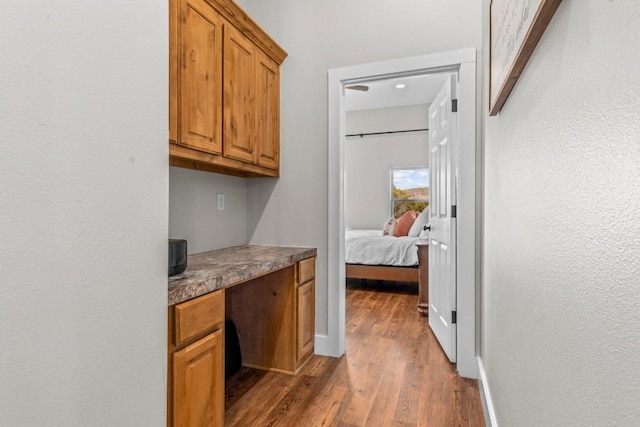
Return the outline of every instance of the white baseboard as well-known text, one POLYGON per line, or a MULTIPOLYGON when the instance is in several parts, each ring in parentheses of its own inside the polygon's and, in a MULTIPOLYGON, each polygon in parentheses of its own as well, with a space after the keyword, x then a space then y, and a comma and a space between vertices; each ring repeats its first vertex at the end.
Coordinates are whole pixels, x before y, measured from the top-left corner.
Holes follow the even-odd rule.
POLYGON ((484 368, 481 358, 477 356, 478 372, 478 382, 480 395, 482 403, 486 426, 489 427, 498 427, 492 400, 488 385, 484 368))
POLYGON ((340 356, 335 354, 333 347, 334 347, 330 341, 328 335, 320 335, 316 334, 314 337, 314 354, 326 356, 338 357, 340 356))

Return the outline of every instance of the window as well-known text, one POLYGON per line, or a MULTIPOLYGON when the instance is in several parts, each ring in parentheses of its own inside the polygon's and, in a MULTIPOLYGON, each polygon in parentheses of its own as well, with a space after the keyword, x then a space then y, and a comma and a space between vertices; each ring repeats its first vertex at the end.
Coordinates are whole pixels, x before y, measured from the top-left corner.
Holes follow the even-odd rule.
POLYGON ((398 218, 408 211, 413 210, 420 212, 429 206, 429 169, 425 166, 417 166, 413 167, 391 168, 391 212, 394 217, 398 218))

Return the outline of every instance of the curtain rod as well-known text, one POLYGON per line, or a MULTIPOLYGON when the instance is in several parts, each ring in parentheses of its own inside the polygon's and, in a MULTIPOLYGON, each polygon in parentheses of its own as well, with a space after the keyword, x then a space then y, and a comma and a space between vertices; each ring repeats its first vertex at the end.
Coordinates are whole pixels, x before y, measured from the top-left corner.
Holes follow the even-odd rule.
POLYGON ((427 131, 430 129, 426 128, 422 128, 424 129, 418 129, 404 130, 394 131, 378 132, 364 133, 348 134, 344 136, 347 137, 356 137, 358 136, 362 138, 362 137, 372 135, 392 134, 401 133, 414 132, 427 131))

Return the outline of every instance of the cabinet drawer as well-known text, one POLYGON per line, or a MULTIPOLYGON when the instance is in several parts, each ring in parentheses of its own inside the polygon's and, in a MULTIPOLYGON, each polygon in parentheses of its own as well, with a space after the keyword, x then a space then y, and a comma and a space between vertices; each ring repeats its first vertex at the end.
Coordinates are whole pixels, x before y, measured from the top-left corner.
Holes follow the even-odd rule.
POLYGON ((224 319, 224 299, 223 290, 219 290, 192 300, 179 304, 175 306, 175 329, 174 333, 175 341, 175 345, 178 346, 191 338, 215 327, 222 328, 224 319))
POLYGON ((302 260, 298 263, 297 282, 299 285, 307 282, 315 277, 315 257, 302 260))

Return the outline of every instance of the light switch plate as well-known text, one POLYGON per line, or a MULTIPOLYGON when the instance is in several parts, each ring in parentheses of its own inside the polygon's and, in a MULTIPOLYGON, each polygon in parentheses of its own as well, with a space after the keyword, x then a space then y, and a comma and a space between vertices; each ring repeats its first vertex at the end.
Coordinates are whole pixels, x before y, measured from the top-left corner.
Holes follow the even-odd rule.
POLYGON ((225 197, 224 193, 217 193, 217 210, 224 210, 225 208, 225 197))

